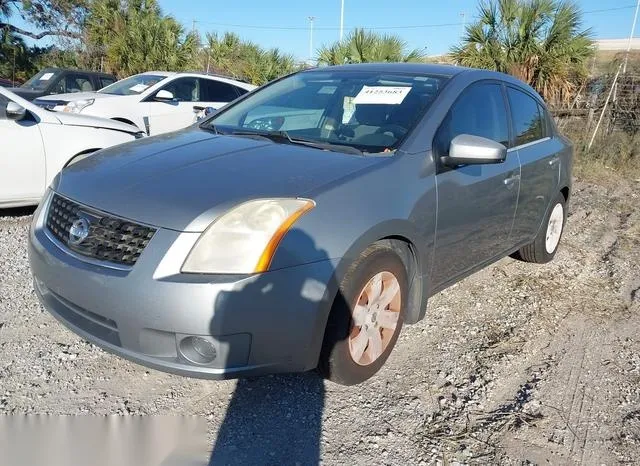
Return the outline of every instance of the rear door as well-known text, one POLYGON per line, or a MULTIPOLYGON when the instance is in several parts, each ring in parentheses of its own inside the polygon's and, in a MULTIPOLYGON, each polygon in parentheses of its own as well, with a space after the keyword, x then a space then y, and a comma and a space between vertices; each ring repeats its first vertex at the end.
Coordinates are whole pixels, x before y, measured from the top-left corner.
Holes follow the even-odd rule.
MULTIPOLYGON (((435 287, 446 284, 476 267, 498 256, 509 248, 509 238, 517 203, 519 185, 520 167, 517 152, 510 151, 504 163, 465 165, 454 168, 439 166, 436 178, 438 197, 437 229, 433 271, 433 282, 435 287)), ((508 147, 509 141, 509 123, 503 85, 492 81, 473 84, 464 91, 453 105, 438 131, 434 143, 434 154, 436 158, 447 155, 451 140, 459 134, 470 134, 491 139, 508 147)))
POLYGON ((37 200, 42 196, 45 186, 45 156, 43 143, 39 128, 35 118, 28 113, 24 120, 18 121, 6 119, 6 106, 10 100, 0 93, 0 139, 2 146, 0 153, 0 206, 14 202, 29 200, 37 200))
POLYGON ((513 229, 513 238, 515 243, 529 242, 535 236, 549 204, 558 192, 560 165, 559 151, 563 149, 563 144, 553 137, 553 133, 550 118, 545 108, 531 94, 513 87, 507 87, 507 93, 510 107, 515 140, 513 150, 517 151, 521 164, 521 182, 519 202, 513 229))

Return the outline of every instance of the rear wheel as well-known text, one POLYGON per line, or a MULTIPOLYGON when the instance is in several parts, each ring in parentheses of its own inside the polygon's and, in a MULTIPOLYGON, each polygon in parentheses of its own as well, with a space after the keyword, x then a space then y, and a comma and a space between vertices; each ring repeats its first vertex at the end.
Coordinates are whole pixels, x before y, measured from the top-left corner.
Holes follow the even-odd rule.
POLYGON ((374 375, 382 366, 390 354, 401 330, 408 294, 407 272, 401 259, 388 245, 374 244, 362 253, 346 274, 340 286, 340 292, 333 305, 326 330, 318 369, 324 377, 338 383, 349 385, 360 383, 374 375))
POLYGON ((518 251, 517 257, 526 262, 539 263, 546 263, 552 260, 556 254, 563 231, 566 218, 566 202, 563 194, 559 192, 552 205, 552 207, 546 215, 544 223, 533 242, 525 246, 518 251))

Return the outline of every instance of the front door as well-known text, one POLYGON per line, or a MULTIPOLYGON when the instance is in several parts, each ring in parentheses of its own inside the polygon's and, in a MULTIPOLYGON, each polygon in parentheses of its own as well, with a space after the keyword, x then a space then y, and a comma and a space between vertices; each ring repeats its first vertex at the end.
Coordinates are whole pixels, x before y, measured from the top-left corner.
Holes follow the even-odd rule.
POLYGON ((143 114, 149 121, 144 123, 148 126, 149 135, 155 135, 178 130, 187 127, 196 121, 196 113, 194 110, 194 105, 199 105, 199 87, 198 78, 192 77, 184 77, 175 79, 164 86, 159 90, 165 90, 172 93, 174 97, 174 101, 158 101, 154 100, 155 93, 145 101, 140 103, 143 107, 143 114))
POLYGON ((2 147, 0 151, 0 207, 23 201, 37 200, 43 195, 45 187, 45 154, 41 134, 35 117, 28 112, 25 118, 19 121, 10 120, 6 116, 6 108, 10 100, 0 93, 0 139, 2 147))
MULTIPOLYGON (((509 151, 505 162, 496 164, 463 165, 452 169, 440 166, 436 179, 438 196, 437 228, 432 278, 433 287, 445 285, 471 269, 494 258, 508 249, 510 233, 517 204, 520 181, 520 166, 517 151, 509 151)), ((463 92, 453 106, 436 134, 434 152, 436 159, 447 154, 451 140, 457 135, 468 134, 484 137, 508 146, 509 140, 509 127, 502 84, 483 82, 473 84, 463 92)))

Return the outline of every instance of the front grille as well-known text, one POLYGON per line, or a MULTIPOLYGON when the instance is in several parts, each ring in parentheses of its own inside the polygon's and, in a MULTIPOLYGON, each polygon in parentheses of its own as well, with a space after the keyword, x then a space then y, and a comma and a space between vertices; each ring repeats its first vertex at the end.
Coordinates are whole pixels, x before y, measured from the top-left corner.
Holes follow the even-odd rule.
POLYGON ((81 255, 95 259, 128 266, 133 266, 153 236, 156 230, 152 228, 134 223, 102 213, 69 200, 54 193, 50 204, 46 220, 46 227, 53 236, 71 250, 81 255), (85 234, 78 236, 76 231, 71 235, 72 226, 79 221, 84 224, 86 237, 82 239, 85 234))

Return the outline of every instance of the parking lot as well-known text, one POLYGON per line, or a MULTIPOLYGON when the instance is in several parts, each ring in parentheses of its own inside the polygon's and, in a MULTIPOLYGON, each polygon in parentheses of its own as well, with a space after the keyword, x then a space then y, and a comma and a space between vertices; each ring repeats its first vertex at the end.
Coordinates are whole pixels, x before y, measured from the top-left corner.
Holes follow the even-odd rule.
POLYGON ((618 180, 605 186, 576 181, 567 229, 556 261, 542 267, 505 259, 432 298, 424 322, 405 328, 389 361, 377 376, 362 385, 347 387, 325 382, 313 374, 218 382, 188 379, 149 370, 111 355, 80 339, 42 310, 33 292, 27 258, 26 239, 31 213, 28 209, 2 211, 0 222, 0 413, 204 415, 208 421, 208 444, 217 464, 316 464, 320 458, 324 464, 428 464, 435 460, 521 464, 524 458, 534 462, 604 464, 637 460, 640 452, 640 182, 618 180))

